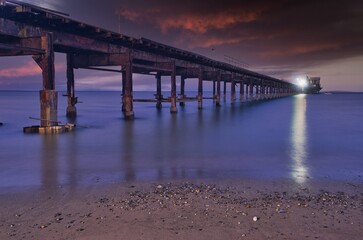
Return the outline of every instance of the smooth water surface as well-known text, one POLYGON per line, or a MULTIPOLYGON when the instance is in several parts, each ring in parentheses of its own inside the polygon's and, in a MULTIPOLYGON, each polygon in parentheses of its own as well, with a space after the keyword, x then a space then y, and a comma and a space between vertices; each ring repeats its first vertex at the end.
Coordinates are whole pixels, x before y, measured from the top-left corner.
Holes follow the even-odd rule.
MULTIPOLYGON (((203 111, 198 111, 196 102, 189 102, 174 115, 169 113, 169 103, 164 103, 161 111, 156 110, 154 103, 134 103, 136 119, 132 121, 123 120, 120 104, 120 94, 116 92, 79 92, 78 96, 83 103, 77 105, 78 110, 77 129, 71 133, 48 136, 33 134, 23 134, 22 127, 39 124, 28 117, 39 117, 39 92, 0 92, 0 122, 5 123, 0 128, 0 189, 35 187, 51 188, 62 185, 74 186, 100 183, 170 179, 227 179, 231 178, 244 179, 248 178, 267 179, 290 179, 302 184, 308 179, 325 179, 355 181, 363 181, 363 94, 339 94, 301 95, 251 104, 226 102, 218 109, 211 100, 205 100, 203 111)), ((66 99, 59 94, 59 121, 67 122, 65 115, 66 99)), ((152 97, 152 93, 135 93, 136 97, 152 97)))

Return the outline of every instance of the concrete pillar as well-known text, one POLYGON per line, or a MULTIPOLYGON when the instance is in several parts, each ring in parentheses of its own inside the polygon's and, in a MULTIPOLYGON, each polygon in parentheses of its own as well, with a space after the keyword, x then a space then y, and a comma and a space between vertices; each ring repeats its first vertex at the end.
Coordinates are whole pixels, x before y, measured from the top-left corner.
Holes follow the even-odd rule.
POLYGON ((55 90, 41 90, 40 93, 40 106, 41 104, 40 111, 41 127, 47 127, 56 126, 58 125, 57 118, 58 95, 55 90))
POLYGON ((260 100, 264 100, 265 98, 265 93, 266 87, 265 83, 262 83, 260 93, 260 100))
POLYGON ((200 68, 199 72, 198 81, 198 109, 202 109, 203 105, 203 68, 200 68))
POLYGON ((245 91, 246 95, 246 100, 249 101, 249 97, 250 97, 249 93, 249 89, 250 83, 248 82, 246 82, 246 87, 245 85, 246 89, 245 91))
POLYGON ((42 70, 43 88, 40 92, 40 117, 41 121, 40 126, 43 127, 58 126, 57 115, 57 110, 58 96, 55 90, 55 77, 54 58, 53 39, 53 35, 50 33, 44 33, 41 37, 41 48, 46 52, 41 55, 37 55, 33 56, 33 58, 42 70))
POLYGON ((216 101, 216 106, 219 107, 221 106, 221 102, 220 104, 221 98, 221 72, 219 69, 217 72, 217 86, 216 101))
POLYGON ((171 80, 171 105, 170 112, 173 113, 177 113, 178 110, 177 109, 176 102, 177 104, 177 97, 176 80, 176 71, 175 62, 172 62, 171 80))
POLYGON ((73 55, 68 53, 67 56, 67 94, 68 102, 67 106, 66 113, 67 118, 73 119, 76 118, 77 114, 76 106, 77 102, 78 99, 75 96, 75 91, 74 76, 73 59, 73 55))
POLYGON ((216 82, 217 81, 213 80, 213 99, 215 102, 216 98, 216 82))
POLYGON ((163 108, 162 107, 162 98, 163 100, 161 85, 161 76, 160 74, 156 74, 156 80, 157 84, 155 85, 157 85, 156 100, 157 100, 156 107, 159 109, 163 108))
POLYGON ((245 88, 244 87, 244 81, 242 80, 240 84, 240 100, 243 101, 244 99, 245 88))
POLYGON ((251 81, 250 86, 249 93, 250 97, 250 101, 253 101, 253 89, 254 85, 251 81))
MULTIPOLYGON (((122 91, 121 95, 122 101, 121 109, 124 114, 126 110, 125 97, 125 92, 126 86, 125 88, 126 82, 126 73, 125 69, 123 69, 121 73, 122 79, 122 91)), ((123 68, 125 67, 121 67, 123 68)))
POLYGON ((182 106, 185 106, 185 101, 184 103, 185 97, 185 79, 187 79, 183 76, 181 76, 181 87, 180 96, 181 100, 180 98, 180 104, 178 105, 182 106))
POLYGON ((277 98, 278 90, 277 85, 275 82, 274 91, 274 98, 277 98))
POLYGON ((130 120, 134 119, 133 102, 133 80, 132 51, 130 50, 128 54, 129 56, 128 61, 125 63, 124 68, 125 75, 124 84, 124 93, 123 98, 124 108, 123 106, 124 111, 124 115, 125 119, 130 120))
POLYGON ((272 97, 275 98, 276 98, 276 83, 273 83, 272 90, 272 97))
POLYGON ((225 102, 226 100, 226 94, 227 82, 225 79, 224 83, 223 94, 223 98, 225 102))
POLYGON ((261 97, 260 92, 262 90, 262 86, 260 84, 256 84, 256 99, 257 101, 260 100, 261 97))
POLYGON ((233 78, 231 82, 231 102, 234 102, 235 101, 235 97, 236 87, 235 89, 236 83, 234 77, 233 78))

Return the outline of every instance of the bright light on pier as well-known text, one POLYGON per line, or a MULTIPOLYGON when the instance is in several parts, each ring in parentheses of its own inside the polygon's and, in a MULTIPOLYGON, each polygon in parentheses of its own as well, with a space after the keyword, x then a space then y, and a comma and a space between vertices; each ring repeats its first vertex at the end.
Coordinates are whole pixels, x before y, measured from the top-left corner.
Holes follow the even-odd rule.
POLYGON ((308 83, 306 79, 304 78, 297 78, 297 85, 302 88, 304 88, 308 86, 308 83))

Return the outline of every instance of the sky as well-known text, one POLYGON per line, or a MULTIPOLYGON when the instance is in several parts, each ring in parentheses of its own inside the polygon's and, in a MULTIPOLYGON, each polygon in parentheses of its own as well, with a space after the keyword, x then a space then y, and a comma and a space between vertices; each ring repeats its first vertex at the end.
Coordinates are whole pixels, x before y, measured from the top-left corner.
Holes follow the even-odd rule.
MULTIPOLYGON (((363 91, 363 1, 359 0, 302 0, 256 0, 252 1, 236 0, 211 1, 199 0, 168 1, 164 0, 135 0, 131 1, 119 0, 32 0, 23 1, 67 13, 74 19, 137 38, 142 37, 201 54, 211 58, 229 63, 291 82, 302 76, 320 76, 325 91, 363 91)), ((41 88, 41 79, 40 70, 30 57, 0 58, 0 90, 23 90, 30 89, 37 90, 41 88)), ((80 70, 76 70, 76 90, 120 90, 121 82, 119 74, 80 70)), ((62 90, 66 87, 65 55, 56 54, 56 81, 58 89, 62 90)), ((154 90, 155 84, 151 76, 134 75, 135 90, 154 90)), ((163 79, 164 88, 168 88, 169 82, 163 79)))

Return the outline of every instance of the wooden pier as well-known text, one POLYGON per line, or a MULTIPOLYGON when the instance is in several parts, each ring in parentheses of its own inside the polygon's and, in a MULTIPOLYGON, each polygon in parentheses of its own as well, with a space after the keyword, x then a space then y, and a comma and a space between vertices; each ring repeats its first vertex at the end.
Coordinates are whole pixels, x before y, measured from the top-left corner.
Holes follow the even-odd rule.
POLYGON ((230 85, 231 101, 240 100, 263 100, 291 95, 300 91, 296 85, 268 76, 226 63, 214 60, 195 53, 179 49, 143 38, 134 38, 93 26, 71 19, 67 14, 12 0, 0 0, 0 56, 17 56, 30 55, 42 70, 43 87, 40 92, 41 119, 40 126, 45 127, 57 126, 57 115, 58 95, 55 87, 54 52, 67 54, 67 95, 68 99, 67 116, 74 118, 77 114, 76 106, 77 102, 75 87, 74 69, 88 69, 102 71, 111 71, 120 73, 120 82, 122 82, 122 111, 126 119, 134 119, 133 102, 133 73, 151 75, 155 76, 156 89, 155 100, 157 109, 161 107, 164 102, 170 102, 170 113, 178 113, 177 101, 183 106, 188 99, 185 95, 185 79, 196 79, 198 83, 198 93, 195 99, 198 103, 198 108, 203 109, 203 82, 208 81, 213 82, 213 98, 217 107, 221 105, 221 88, 223 83, 223 97, 226 97, 228 83, 230 85), (169 77, 171 85, 170 97, 165 99, 161 91, 161 77, 169 77), (177 95, 177 76, 180 76, 181 83, 180 96, 177 95), (108 66, 118 66, 120 70, 109 70, 108 66), (236 89, 237 85, 239 89, 239 96, 237 96, 236 89))

